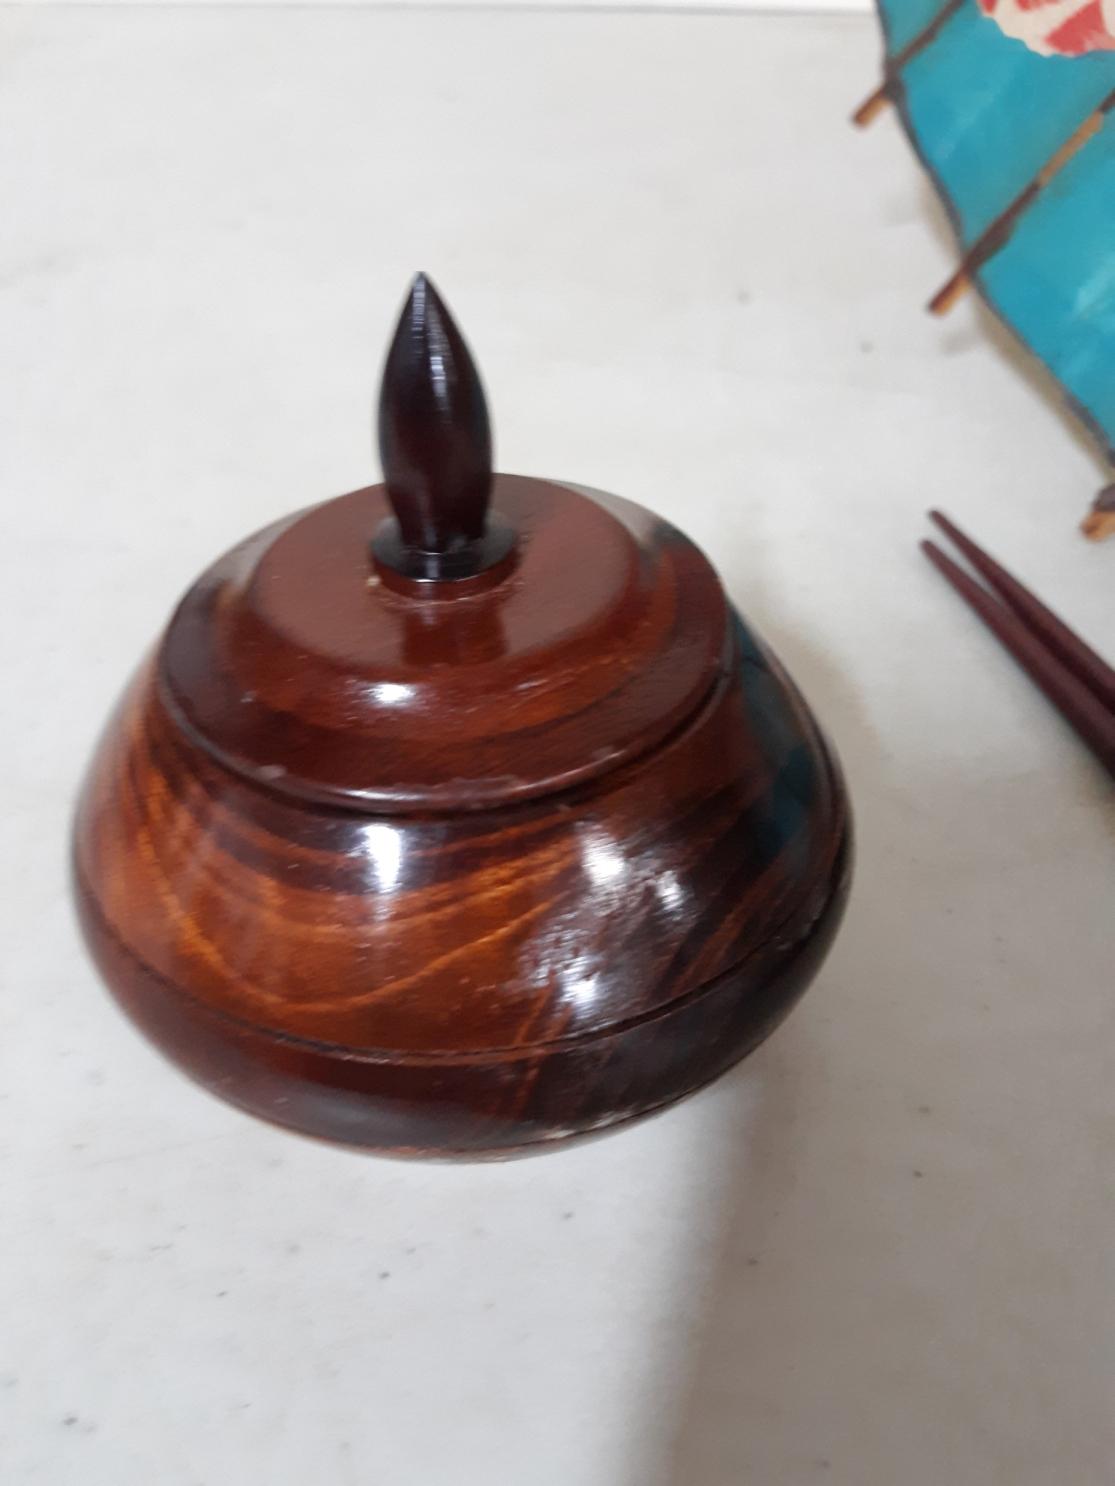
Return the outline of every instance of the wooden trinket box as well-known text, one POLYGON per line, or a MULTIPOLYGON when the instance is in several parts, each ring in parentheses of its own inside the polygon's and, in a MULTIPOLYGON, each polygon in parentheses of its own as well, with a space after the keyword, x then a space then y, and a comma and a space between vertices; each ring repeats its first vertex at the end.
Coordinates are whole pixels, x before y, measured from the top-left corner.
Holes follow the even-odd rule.
POLYGON ((709 561, 681 532, 634 503, 540 479, 492 473, 488 415, 469 351, 430 283, 417 278, 388 356, 381 393, 380 440, 385 482, 288 515, 220 557, 186 593, 106 728, 80 797, 74 840, 76 894, 90 951, 119 1003, 161 1050, 206 1087, 257 1115, 314 1135, 398 1154, 478 1157, 528 1150, 619 1124, 671 1104, 737 1062, 779 1023, 815 974, 841 917, 850 871, 849 812, 839 771, 813 716, 785 672, 730 606, 709 561))

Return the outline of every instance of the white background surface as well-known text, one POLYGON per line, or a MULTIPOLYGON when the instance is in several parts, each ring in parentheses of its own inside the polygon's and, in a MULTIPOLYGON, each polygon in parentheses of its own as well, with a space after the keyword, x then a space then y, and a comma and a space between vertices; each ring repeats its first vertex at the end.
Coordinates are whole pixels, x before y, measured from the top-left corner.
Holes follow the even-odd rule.
MULTIPOLYGON (((873 10, 873 0, 340 0, 343 4, 371 8, 489 11, 494 9, 563 11, 626 11, 719 13, 736 11, 767 12, 867 12, 873 10)), ((126 0, 131 5, 151 6, 223 7, 230 5, 274 8, 293 4, 299 8, 320 10, 333 7, 338 0, 126 0)), ((68 9, 78 5, 100 8, 117 3, 117 0, 22 0, 23 5, 68 9)))
POLYGON ((56 1486, 482 1486, 1110 1486, 1115 1457, 1112 1228, 1114 808, 1110 786, 917 554, 925 507, 939 501, 1093 638, 1113 648, 1114 550, 1081 542, 1074 527, 1100 477, 1095 461, 1003 352, 971 305, 940 325, 918 308, 953 263, 931 201, 893 119, 857 136, 844 117, 875 77, 878 37, 867 19, 117 9, 0 13, 0 491, 0 626, 5 648, 0 1043, 0 1480, 56 1486), (66 894, 66 828, 78 776, 107 707, 179 592, 216 551, 284 510, 371 479, 370 404, 386 331, 416 266, 436 276, 478 353, 490 389, 503 467, 615 488, 684 525, 713 554, 734 597, 786 661, 839 743, 857 804, 861 863, 848 923, 818 984, 784 1028, 738 1072, 666 1117, 583 1148, 499 1167, 408 1167, 320 1147, 256 1124, 182 1081, 123 1023, 79 949, 66 894))

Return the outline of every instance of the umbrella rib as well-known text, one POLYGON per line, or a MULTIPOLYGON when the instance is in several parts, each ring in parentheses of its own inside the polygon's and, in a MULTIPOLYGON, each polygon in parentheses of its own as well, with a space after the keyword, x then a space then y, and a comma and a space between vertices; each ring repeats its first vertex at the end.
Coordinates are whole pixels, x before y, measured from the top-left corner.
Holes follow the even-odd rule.
POLYGON ((1099 492, 1081 526, 1082 533, 1091 540, 1098 541, 1115 534, 1115 483, 1108 485, 1099 492))
POLYGON ((1114 89, 1059 147, 1033 178, 1004 210, 967 249, 957 270, 929 301, 927 309, 937 316, 947 313, 972 284, 974 273, 1006 244, 1023 214, 1042 190, 1089 139, 1099 132, 1106 116, 1115 106, 1114 89))
POLYGON ((947 0, 946 4, 933 18, 906 46, 884 61, 884 77, 882 83, 853 113, 852 122, 858 127, 866 127, 890 101, 892 93, 903 67, 933 41, 947 22, 964 4, 966 0, 947 0))

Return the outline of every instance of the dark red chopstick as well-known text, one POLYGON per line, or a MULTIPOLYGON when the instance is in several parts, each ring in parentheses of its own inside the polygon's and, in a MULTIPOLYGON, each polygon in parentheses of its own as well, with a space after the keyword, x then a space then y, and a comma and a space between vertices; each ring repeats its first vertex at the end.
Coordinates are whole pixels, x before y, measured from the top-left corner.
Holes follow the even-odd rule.
POLYGON ((978 583, 932 541, 922 541, 922 550, 1054 705, 1115 779, 1115 675, 1101 658, 998 564, 936 512, 931 514, 939 526, 948 533, 974 565, 1007 601, 1003 602, 978 583))
POLYGON ((1115 670, 1030 591, 940 512, 935 510, 929 513, 931 519, 951 540, 972 566, 1026 624, 1028 629, 1045 643, 1083 683, 1111 709, 1115 712, 1115 670))

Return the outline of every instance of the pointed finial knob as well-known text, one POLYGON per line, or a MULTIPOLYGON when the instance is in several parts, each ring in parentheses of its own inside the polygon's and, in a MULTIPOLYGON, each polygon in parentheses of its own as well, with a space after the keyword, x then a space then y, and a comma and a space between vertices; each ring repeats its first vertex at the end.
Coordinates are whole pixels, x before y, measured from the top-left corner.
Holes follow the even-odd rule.
POLYGON ((431 281, 421 272, 414 279, 385 362, 379 397, 378 438, 385 483, 394 517, 379 530, 372 548, 379 563, 409 578, 438 581, 472 577, 506 557, 514 542, 513 533, 488 511, 492 480, 492 444, 487 407, 480 379, 466 343, 431 281))

